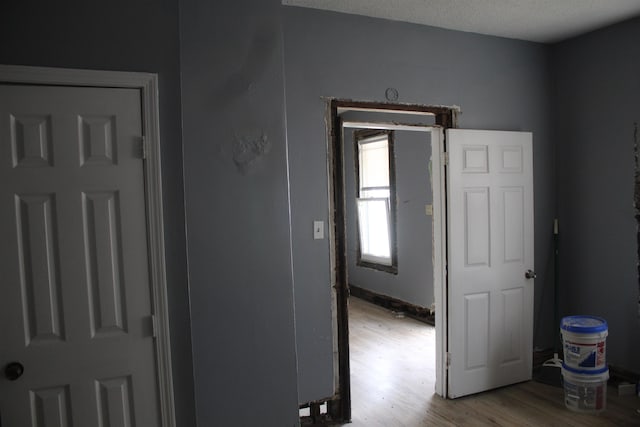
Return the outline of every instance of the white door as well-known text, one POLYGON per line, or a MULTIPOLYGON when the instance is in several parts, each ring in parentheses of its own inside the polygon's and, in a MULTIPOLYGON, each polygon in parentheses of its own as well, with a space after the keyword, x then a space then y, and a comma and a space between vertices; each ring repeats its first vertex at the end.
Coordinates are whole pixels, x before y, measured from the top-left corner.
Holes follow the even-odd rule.
POLYGON ((453 398, 531 379, 532 366, 533 316, 534 281, 525 277, 526 271, 534 269, 532 146, 532 133, 451 129, 447 131, 447 139, 449 162, 447 175, 448 237, 448 350, 450 363, 448 373, 448 396, 453 398))
POLYGON ((140 154, 142 128, 139 90, 95 88, 10 85, 0 85, 0 285, 0 414, 2 426, 105 426, 160 426, 148 267, 143 166, 140 154))

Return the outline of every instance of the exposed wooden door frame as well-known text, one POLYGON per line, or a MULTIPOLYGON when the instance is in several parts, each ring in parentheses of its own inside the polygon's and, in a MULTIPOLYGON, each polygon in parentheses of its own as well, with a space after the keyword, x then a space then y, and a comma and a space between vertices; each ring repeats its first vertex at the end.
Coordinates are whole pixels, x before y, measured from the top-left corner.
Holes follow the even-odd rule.
MULTIPOLYGON (((327 104, 328 164, 328 170, 330 181, 329 191, 330 233, 330 254, 334 300, 333 310, 334 339, 337 349, 336 395, 328 404, 328 412, 332 420, 351 421, 351 407, 348 314, 348 305, 349 291, 347 282, 345 197, 344 184, 344 160, 342 143, 342 122, 339 113, 345 110, 429 114, 434 116, 436 126, 445 129, 456 126, 458 108, 409 104, 394 104, 333 99, 329 99, 327 104)), ((433 287, 436 294, 436 321, 437 339, 436 366, 439 378, 436 392, 442 396, 446 396, 446 308, 446 214, 444 170, 444 155, 446 148, 443 136, 437 143, 438 153, 433 152, 433 186, 439 188, 440 216, 441 247, 433 249, 437 252, 435 260, 441 268, 440 284, 433 287)))
POLYGON ((145 201, 149 258, 149 271, 151 283, 151 298, 154 321, 155 336, 154 343, 156 358, 162 427, 176 427, 172 376, 165 258, 162 195, 159 121, 158 74, 132 72, 85 70, 7 65, 0 65, 0 83, 69 86, 81 86, 139 89, 141 97, 143 136, 145 201))

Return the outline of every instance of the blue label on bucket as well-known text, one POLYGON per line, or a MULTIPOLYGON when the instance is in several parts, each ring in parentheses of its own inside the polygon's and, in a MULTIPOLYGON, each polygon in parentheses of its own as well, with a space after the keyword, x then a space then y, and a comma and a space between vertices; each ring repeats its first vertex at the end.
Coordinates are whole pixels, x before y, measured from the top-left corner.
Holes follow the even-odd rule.
POLYGON ((588 357, 583 360, 579 365, 581 367, 592 367, 596 366, 596 353, 595 351, 590 353, 588 357))
POLYGON ((578 334, 570 331, 562 330, 562 337, 564 353, 564 362, 570 367, 577 369, 582 369, 597 370, 606 367, 606 337, 607 331, 590 334, 578 334))
POLYGON ((607 373, 608 375, 608 369, 607 365, 602 368, 594 370, 585 370, 577 369, 568 365, 564 361, 561 368, 570 373, 575 374, 582 375, 586 375, 589 377, 593 377, 607 373))
POLYGON ((563 318, 561 322, 561 329, 576 333, 585 333, 583 334, 602 332, 607 331, 608 327, 606 320, 595 316, 589 316, 578 315, 574 316, 568 316, 563 318))

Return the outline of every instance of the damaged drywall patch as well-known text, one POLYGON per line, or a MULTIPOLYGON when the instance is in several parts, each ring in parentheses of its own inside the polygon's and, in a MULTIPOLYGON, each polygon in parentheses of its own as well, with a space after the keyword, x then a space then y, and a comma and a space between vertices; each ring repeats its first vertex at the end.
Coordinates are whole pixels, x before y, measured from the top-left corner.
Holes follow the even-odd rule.
POLYGON ((240 134, 235 135, 233 150, 233 160, 238 170, 241 174, 245 175, 251 171, 261 159, 268 155, 271 150, 271 144, 266 133, 262 130, 255 130, 251 131, 246 131, 240 134))
POLYGON ((638 284, 638 288, 639 292, 638 297, 638 314, 640 317, 640 150, 638 138, 638 124, 637 121, 634 125, 634 148, 635 170, 634 200, 634 212, 637 225, 636 233, 637 237, 637 262, 638 284))

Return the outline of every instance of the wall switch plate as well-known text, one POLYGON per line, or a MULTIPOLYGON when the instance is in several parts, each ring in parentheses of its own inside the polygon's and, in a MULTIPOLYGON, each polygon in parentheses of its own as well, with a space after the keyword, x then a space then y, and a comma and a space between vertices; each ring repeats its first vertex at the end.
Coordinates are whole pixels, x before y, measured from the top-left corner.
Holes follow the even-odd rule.
POLYGON ((433 206, 432 204, 429 204, 425 205, 425 212, 427 216, 432 216, 433 214, 433 206))
POLYGON ((318 240, 319 239, 324 239, 324 221, 314 221, 313 224, 313 233, 314 239, 318 240))

